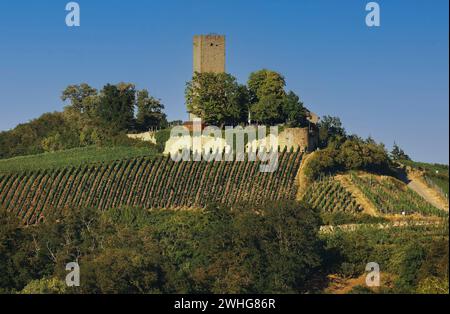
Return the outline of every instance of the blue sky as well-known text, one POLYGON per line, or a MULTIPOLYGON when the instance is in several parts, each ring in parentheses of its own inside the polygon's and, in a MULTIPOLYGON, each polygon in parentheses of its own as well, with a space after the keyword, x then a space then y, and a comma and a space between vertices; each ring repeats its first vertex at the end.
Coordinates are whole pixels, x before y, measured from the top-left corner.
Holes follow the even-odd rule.
POLYGON ((69 29, 65 24, 65 4, 70 1, 52 0, 1 0, 0 8, 0 130, 6 130, 49 111, 61 110, 60 92, 68 85, 85 82, 99 89, 106 83, 133 82, 140 88, 147 88, 153 96, 163 99, 169 119, 185 119, 184 88, 192 73, 192 35, 206 33, 218 33, 227 35, 227 70, 245 84, 250 72, 263 68, 279 71, 285 76, 288 88, 299 94, 306 106, 320 115, 338 115, 348 131, 384 142, 390 150, 394 140, 416 160, 449 163, 449 85, 448 0, 400 0, 378 1, 381 8, 381 27, 376 29, 365 26, 365 6, 369 0, 311 0, 307 1, 269 0, 166 0, 162 1, 124 0, 78 0, 81 10, 81 27, 69 29))

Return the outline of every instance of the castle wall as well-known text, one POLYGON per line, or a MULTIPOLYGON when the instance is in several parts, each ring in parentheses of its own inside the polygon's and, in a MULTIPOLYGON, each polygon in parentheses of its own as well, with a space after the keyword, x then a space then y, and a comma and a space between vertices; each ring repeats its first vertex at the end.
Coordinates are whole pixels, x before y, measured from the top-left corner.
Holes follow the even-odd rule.
MULTIPOLYGON (((288 151, 292 148, 296 151, 299 147, 301 150, 310 152, 315 150, 318 145, 318 134, 317 130, 306 127, 307 128, 285 128, 282 132, 278 134, 278 145, 282 151, 286 147, 288 151)), ((192 139, 190 135, 185 137, 181 137, 171 138, 166 142, 165 147, 164 154, 174 153, 184 148, 192 147, 192 139)), ((227 145, 224 139, 207 136, 202 136, 201 139, 202 147, 208 151, 212 148, 212 151, 221 151, 228 146, 227 145)), ((273 141, 270 134, 269 136, 261 140, 255 140, 252 142, 246 144, 246 151, 251 150, 249 149, 255 150, 260 146, 270 145, 273 141)))
POLYGON ((286 128, 279 134, 278 138, 278 142, 280 149, 284 149, 286 146, 289 151, 293 147, 295 151, 299 146, 303 150, 308 151, 312 151, 316 149, 318 145, 318 133, 313 129, 307 128, 286 128))
POLYGON ((147 132, 136 134, 127 134, 127 137, 133 139, 150 142, 154 144, 156 144, 156 138, 155 136, 156 132, 149 131, 147 132))

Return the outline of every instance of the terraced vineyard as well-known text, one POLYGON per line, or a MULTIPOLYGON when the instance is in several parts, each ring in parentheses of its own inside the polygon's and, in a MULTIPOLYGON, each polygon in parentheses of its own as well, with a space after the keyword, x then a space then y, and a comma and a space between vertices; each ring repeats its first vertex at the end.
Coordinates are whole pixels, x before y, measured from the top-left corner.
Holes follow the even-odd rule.
POLYGON ((337 181, 332 177, 328 176, 316 181, 310 185, 304 196, 304 200, 312 206, 322 211, 331 212, 361 212, 363 209, 356 201, 352 195, 337 181))
POLYGON ((200 207, 211 201, 232 204, 243 200, 256 204, 283 198, 295 198, 296 190, 294 180, 301 162, 302 152, 280 152, 278 170, 272 173, 259 172, 260 161, 208 162, 173 162, 169 157, 127 159, 103 164, 89 165, 59 169, 9 173, 0 175, 0 206, 12 211, 22 218, 24 223, 31 224, 41 220, 47 211, 73 207, 93 207, 101 210, 123 206, 134 206, 146 208, 167 208, 200 207))
POLYGON ((410 190, 401 182, 393 178, 389 177, 378 178, 372 175, 357 175, 353 172, 350 179, 378 209, 385 214, 400 214, 405 211, 405 214, 420 213, 424 215, 429 215, 444 216, 448 214, 436 208, 427 202, 414 192, 410 190))

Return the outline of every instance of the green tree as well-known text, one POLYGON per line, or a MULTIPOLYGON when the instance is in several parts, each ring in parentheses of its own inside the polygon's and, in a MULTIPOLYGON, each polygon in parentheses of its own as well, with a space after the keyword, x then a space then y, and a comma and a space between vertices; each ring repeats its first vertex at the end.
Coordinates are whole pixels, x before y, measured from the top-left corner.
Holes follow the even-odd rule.
POLYGON ((283 109, 286 99, 286 93, 284 89, 285 85, 285 80, 283 76, 276 72, 265 69, 251 73, 247 83, 249 91, 249 97, 251 108, 252 119, 260 123, 273 124, 284 122, 283 109))
POLYGON ((148 129, 152 127, 154 128, 158 127, 159 128, 166 127, 167 123, 166 115, 163 113, 164 107, 160 100, 153 97, 149 95, 148 91, 145 89, 137 92, 137 107, 136 126, 137 130, 142 131, 148 131, 148 129))
POLYGON ((390 154, 393 160, 411 160, 409 156, 394 142, 393 148, 390 154))
POLYGON ((256 103, 251 106, 251 114, 252 120, 265 124, 272 125, 279 123, 284 122, 282 116, 282 108, 284 103, 284 99, 279 97, 275 95, 269 95, 262 98, 256 103))
POLYGON ((91 109, 88 102, 86 102, 86 99, 97 95, 97 90, 85 83, 77 85, 69 85, 62 93, 61 99, 64 101, 70 100, 70 106, 75 110, 81 113, 85 112, 91 109))
POLYGON ((238 84, 235 77, 227 73, 195 73, 193 79, 186 84, 185 96, 188 111, 201 118, 205 123, 223 126, 227 124, 232 125, 240 122, 244 122, 246 118, 247 106, 245 87, 238 84))
POLYGON ((126 227, 116 227, 114 233, 102 240, 102 248, 99 253, 89 256, 83 263, 83 285, 78 289, 83 293, 159 293, 164 292, 165 282, 162 257, 156 240, 151 238, 151 235, 145 229, 137 230, 126 227))
POLYGON ((96 116, 99 125, 104 131, 114 135, 122 131, 132 130, 134 123, 134 115, 135 93, 135 87, 133 84, 125 83, 120 83, 116 85, 107 84, 101 91, 100 100, 96 112, 96 116))
POLYGON ((346 135, 345 129, 343 128, 342 123, 339 117, 325 116, 324 115, 318 125, 319 129, 319 146, 322 148, 326 147, 330 142, 336 140, 345 139, 346 135))
POLYGON ((264 272, 260 278, 263 284, 259 291, 266 293, 296 293, 304 291, 310 278, 314 273, 322 264, 321 255, 322 244, 318 238, 318 234, 320 223, 319 213, 295 201, 285 200, 267 203, 263 208, 264 221, 263 225, 264 231, 262 239, 262 255, 267 262, 264 272))
POLYGON ((287 125, 293 127, 304 127, 308 125, 307 114, 307 110, 304 106, 299 97, 291 90, 286 96, 284 100, 282 109, 284 118, 287 125))
POLYGON ((26 229, 22 227, 18 218, 12 213, 0 208, 0 292, 6 292, 10 293, 22 289, 25 284, 33 278, 33 268, 28 257, 33 253, 28 251, 29 247, 27 246, 31 241, 30 235, 27 233, 26 229))

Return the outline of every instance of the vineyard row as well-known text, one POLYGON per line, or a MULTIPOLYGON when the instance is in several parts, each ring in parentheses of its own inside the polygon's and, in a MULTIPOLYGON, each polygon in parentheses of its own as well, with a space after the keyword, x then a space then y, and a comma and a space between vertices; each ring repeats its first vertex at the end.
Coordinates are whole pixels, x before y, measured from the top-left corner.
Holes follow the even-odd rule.
POLYGON ((231 205, 241 201, 246 201, 252 204, 261 204, 269 200, 288 199, 295 198, 295 178, 302 159, 302 152, 280 152, 278 170, 272 173, 259 172, 261 161, 206 162, 173 162, 169 157, 126 159, 105 164, 89 165, 59 169, 5 174, 0 176, 0 207, 16 213, 26 224, 32 224, 42 219, 48 210, 59 210, 63 208, 90 207, 102 210, 124 206, 133 206, 147 208, 169 208, 202 207, 211 201, 231 205))

